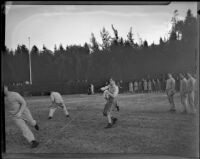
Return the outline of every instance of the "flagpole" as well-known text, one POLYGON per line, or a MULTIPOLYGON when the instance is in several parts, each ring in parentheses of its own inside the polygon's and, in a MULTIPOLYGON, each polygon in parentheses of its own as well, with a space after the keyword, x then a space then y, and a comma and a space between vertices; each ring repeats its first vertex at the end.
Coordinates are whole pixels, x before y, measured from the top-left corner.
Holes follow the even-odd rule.
POLYGON ((30 73, 30 84, 32 84, 32 76, 31 63, 31 57, 30 44, 30 37, 28 37, 29 43, 29 67, 30 71, 29 69, 30 73))

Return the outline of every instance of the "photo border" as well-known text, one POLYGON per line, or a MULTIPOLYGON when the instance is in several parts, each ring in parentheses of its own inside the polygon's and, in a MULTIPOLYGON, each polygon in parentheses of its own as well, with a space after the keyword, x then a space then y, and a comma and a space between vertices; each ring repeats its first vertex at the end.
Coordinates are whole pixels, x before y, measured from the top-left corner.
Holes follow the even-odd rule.
MULTIPOLYGON (((148 154, 142 154, 128 153, 124 154, 120 153, 118 154, 114 153, 110 154, 105 153, 85 154, 71 154, 61 153, 57 154, 53 153, 49 154, 49 153, 8 153, 5 152, 5 145, 6 137, 5 133, 5 116, 4 107, 2 107, 3 104, 4 106, 4 97, 2 92, 1 104, 1 130, 4 130, 4 131, 1 131, 1 144, 3 148, 2 151, 2 158, 8 159, 15 158, 19 159, 24 159, 31 158, 29 159, 54 158, 62 158, 114 158, 134 158, 141 159, 146 158, 151 159, 161 159, 159 158, 168 159, 176 159, 181 158, 183 159, 185 157, 177 156, 162 155, 148 154)), ((83 1, 7 1, 2 4, 1 5, 1 25, 6 23, 5 22, 5 5, 9 4, 12 5, 166 5, 170 4, 170 1, 159 2, 153 1, 155 2, 143 1, 142 2, 136 1, 83 1)), ((199 41, 200 43, 199 34, 199 30, 198 28, 197 53, 197 74, 198 80, 199 78, 199 41)), ((2 27, 1 29, 1 33, 3 40, 4 43, 1 43, 1 55, 5 48, 5 24, 2 30, 2 27)), ((197 13, 198 27, 199 29, 200 27, 200 14, 197 13)), ((199 13, 200 7, 200 2, 197 2, 197 10, 199 13)), ((199 122, 199 113, 198 116, 197 122, 199 122)), ((1 88, 4 88, 3 87, 2 81, 1 84, 1 88)), ((198 81, 198 88, 199 86, 199 80, 198 81)), ((199 88, 198 90, 198 96, 199 94, 199 88)), ((198 106, 199 104, 199 99, 198 101, 198 106)), ((198 142, 199 140, 199 135, 198 137, 198 142)), ((2 77, 1 80, 3 79, 2 77)), ((198 131, 199 133, 199 128, 198 131)))

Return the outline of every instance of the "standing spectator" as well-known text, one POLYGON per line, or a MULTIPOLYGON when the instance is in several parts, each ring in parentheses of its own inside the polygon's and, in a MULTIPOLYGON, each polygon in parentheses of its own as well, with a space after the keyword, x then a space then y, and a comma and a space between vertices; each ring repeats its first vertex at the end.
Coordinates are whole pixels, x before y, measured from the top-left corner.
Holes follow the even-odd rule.
POLYGON ((143 81, 139 80, 138 85, 139 89, 139 93, 142 93, 142 82, 143 81))
POLYGON ((141 82, 142 84, 142 93, 144 93, 144 80, 143 78, 141 82))
MULTIPOLYGON (((121 90, 122 88, 120 82, 117 82, 116 86, 117 85, 119 89, 119 91, 121 94, 121 90)), ((106 83, 107 86, 109 83, 106 83)))
POLYGON ((159 78, 160 84, 160 92, 163 92, 163 78, 159 78))
POLYGON ((88 90, 88 95, 94 94, 94 85, 92 84, 90 84, 88 90))
POLYGON ((180 74, 180 80, 181 78, 180 83, 180 91, 181 103, 183 107, 183 113, 186 113, 187 111, 187 79, 182 75, 184 74, 180 74))
POLYGON ((125 82, 124 83, 124 87, 123 87, 126 92, 129 92, 129 82, 127 81, 125 82))
POLYGON ((129 82, 129 92, 132 93, 133 93, 133 83, 131 82, 129 82))
POLYGON ((156 83, 154 78, 152 81, 152 91, 155 92, 156 92, 156 83))
POLYGON ((158 83, 157 79, 159 78, 157 78, 153 81, 155 81, 155 92, 158 93, 158 83))
POLYGON ((138 93, 138 83, 135 79, 134 85, 134 89, 135 93, 138 93))
POLYGON ((171 111, 173 112, 176 111, 174 101, 175 87, 175 80, 170 73, 168 75, 168 79, 166 83, 166 91, 169 102, 171 107, 170 110, 171 111))
POLYGON ((161 88, 162 92, 165 92, 166 85, 166 81, 165 77, 162 77, 161 82, 161 88))
POLYGON ((124 90, 124 84, 122 80, 120 80, 121 91, 123 94, 124 90))
POLYGON ((94 93, 94 85, 92 84, 90 86, 92 96, 94 93))
POLYGON ((148 89, 148 84, 146 80, 147 79, 144 79, 143 84, 144 89, 144 93, 147 93, 148 89))
POLYGON ((149 94, 150 93, 152 92, 152 83, 150 79, 149 78, 147 85, 149 94))
POLYGON ((188 97, 188 101, 189 107, 192 113, 193 112, 194 114, 195 110, 194 101, 195 85, 195 80, 190 73, 187 73, 187 79, 188 77, 187 83, 187 87, 188 97))
POLYGON ((161 92, 161 84, 159 78, 157 78, 156 86, 157 84, 156 88, 157 86, 157 92, 161 92))
POLYGON ((177 75, 175 79, 176 83, 176 91, 179 92, 180 88, 180 80, 178 76, 177 75))
POLYGON ((91 94, 90 84, 88 87, 88 95, 92 95, 91 94))

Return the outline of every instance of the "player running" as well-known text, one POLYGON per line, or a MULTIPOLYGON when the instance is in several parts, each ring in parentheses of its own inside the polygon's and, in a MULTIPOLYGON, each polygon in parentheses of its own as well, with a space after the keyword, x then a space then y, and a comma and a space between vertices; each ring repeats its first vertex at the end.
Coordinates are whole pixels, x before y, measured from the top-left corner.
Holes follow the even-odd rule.
POLYGON ((4 86, 4 92, 6 99, 5 97, 6 108, 8 111, 11 117, 15 123, 19 128, 22 131, 23 135, 31 145, 31 148, 34 148, 38 146, 39 142, 37 142, 33 134, 29 128, 26 123, 30 124, 32 126, 37 130, 39 130, 39 126, 38 126, 36 121, 34 120, 28 107, 27 106, 26 102, 22 96, 18 93, 16 92, 12 92, 8 90, 8 87, 4 86))
POLYGON ((50 96, 52 103, 50 106, 49 116, 48 119, 52 119, 53 115, 57 108, 62 108, 67 118, 68 116, 69 118, 69 114, 67 110, 66 106, 60 93, 56 92, 50 92, 50 96))
MULTIPOLYGON (((107 116, 108 120, 108 125, 104 128, 110 128, 116 123, 117 119, 118 118, 113 117, 113 114, 112 113, 115 108, 117 108, 117 102, 116 98, 119 92, 119 88, 118 87, 115 83, 115 82, 111 77, 110 82, 111 83, 107 86, 101 88, 102 91, 104 91, 104 95, 106 99, 106 103, 103 111, 103 115, 106 116, 107 116)), ((119 112, 119 109, 118 110, 119 112)))

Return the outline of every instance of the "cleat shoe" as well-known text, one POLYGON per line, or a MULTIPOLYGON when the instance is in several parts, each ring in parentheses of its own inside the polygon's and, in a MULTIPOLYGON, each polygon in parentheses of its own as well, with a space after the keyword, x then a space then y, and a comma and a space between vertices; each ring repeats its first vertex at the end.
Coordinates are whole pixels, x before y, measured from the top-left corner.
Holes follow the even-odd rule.
POLYGON ((39 142, 38 142, 34 140, 34 141, 31 142, 31 148, 36 148, 39 144, 39 142))
POLYGON ((39 130, 39 126, 37 124, 34 126, 37 131, 39 130))
POLYGON ((52 117, 48 117, 49 120, 53 118, 52 117))
POLYGON ((111 128, 112 126, 111 122, 110 124, 109 122, 108 125, 104 128, 111 128))
POLYGON ((68 118, 71 116, 67 115, 65 116, 68 118))

